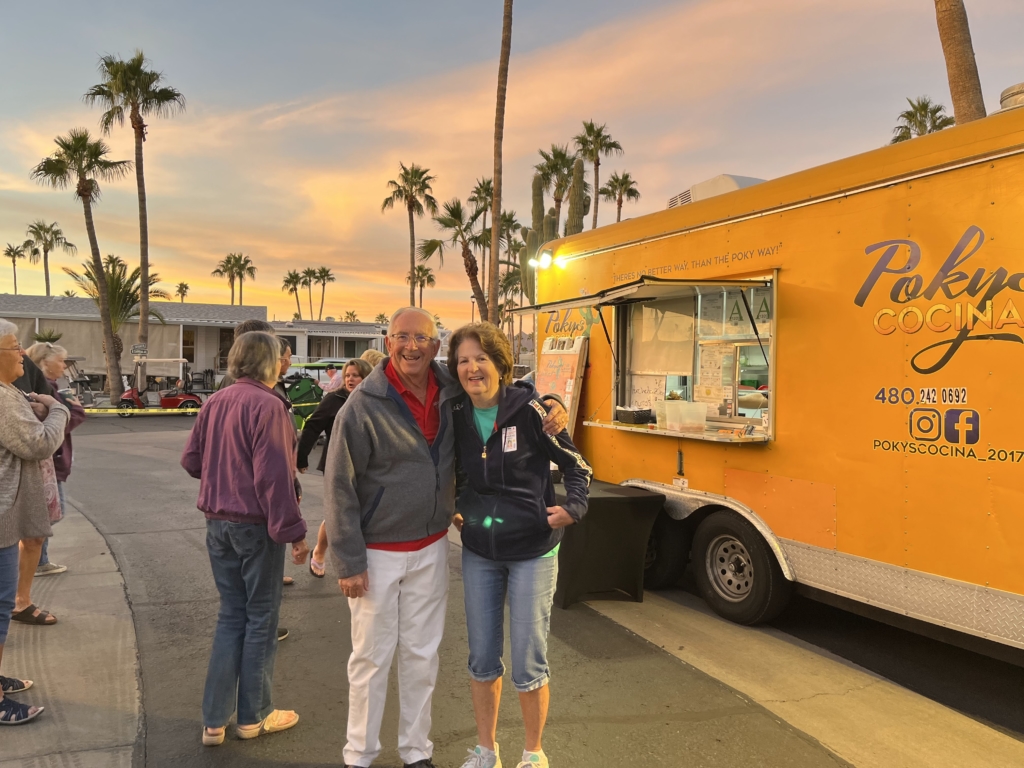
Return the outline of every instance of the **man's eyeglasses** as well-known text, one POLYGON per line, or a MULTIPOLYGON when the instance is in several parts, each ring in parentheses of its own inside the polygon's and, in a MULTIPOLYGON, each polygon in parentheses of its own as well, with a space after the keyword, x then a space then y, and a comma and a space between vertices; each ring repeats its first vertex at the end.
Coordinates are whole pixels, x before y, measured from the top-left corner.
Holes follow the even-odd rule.
POLYGON ((436 340, 434 338, 423 334, 412 335, 405 333, 390 334, 391 341, 399 345, 408 345, 413 342, 419 347, 436 340))
POLYGON ((25 350, 23 346, 19 342, 18 345, 14 347, 6 348, 0 348, 0 351, 11 351, 24 352, 25 350))

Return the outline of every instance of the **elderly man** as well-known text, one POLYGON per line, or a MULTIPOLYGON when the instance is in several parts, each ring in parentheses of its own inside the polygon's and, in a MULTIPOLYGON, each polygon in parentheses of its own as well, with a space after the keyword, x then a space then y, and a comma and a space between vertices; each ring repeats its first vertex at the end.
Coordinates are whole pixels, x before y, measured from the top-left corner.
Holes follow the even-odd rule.
POLYGON ((321 388, 324 393, 335 391, 342 387, 344 383, 343 379, 334 363, 328 363, 325 370, 328 376, 328 381, 322 384, 321 388))
MULTIPOLYGON (((349 397, 335 424, 326 464, 325 509, 332 561, 338 572, 340 589, 349 599, 353 650, 348 663, 349 703, 347 743, 343 751, 345 766, 370 766, 381 750, 379 735, 392 659, 397 647, 400 700, 398 752, 406 768, 432 768, 431 703, 438 667, 438 648, 443 634, 448 588, 448 528, 455 511, 454 435, 439 394, 452 380, 445 368, 433 362, 441 344, 434 317, 421 309, 410 307, 398 310, 391 319, 386 344, 390 357, 377 367, 349 397)), ((563 407, 556 405, 545 422, 545 431, 559 433, 568 421, 563 407)))

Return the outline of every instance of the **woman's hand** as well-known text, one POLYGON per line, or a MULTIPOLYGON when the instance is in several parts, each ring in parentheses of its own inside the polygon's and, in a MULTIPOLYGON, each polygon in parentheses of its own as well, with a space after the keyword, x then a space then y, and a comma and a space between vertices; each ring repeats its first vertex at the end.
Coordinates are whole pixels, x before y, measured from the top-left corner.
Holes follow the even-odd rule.
POLYGON ((352 577, 344 578, 338 580, 339 588, 346 597, 351 598, 361 598, 367 593, 369 588, 368 571, 352 577))
POLYGON ((34 403, 38 403, 44 405, 48 410, 59 403, 53 396, 34 393, 29 393, 28 398, 34 403))
POLYGON ((569 416, 565 409, 561 404, 554 400, 548 400, 544 402, 550 406, 547 416, 544 419, 542 424, 545 434, 550 435, 556 435, 565 430, 569 422, 569 416))
POLYGON ((461 534, 464 523, 464 519, 462 515, 457 513, 453 516, 452 523, 461 534))
POLYGON ((302 541, 292 543, 292 555, 293 563, 297 565, 301 565, 305 563, 309 550, 304 538, 302 541))
POLYGON ((575 521, 567 511, 561 506, 555 506, 551 507, 547 507, 548 519, 549 526, 553 529, 563 528, 575 523, 575 521))
POLYGON ((305 474, 307 471, 307 467, 299 467, 297 471, 301 474, 305 474))

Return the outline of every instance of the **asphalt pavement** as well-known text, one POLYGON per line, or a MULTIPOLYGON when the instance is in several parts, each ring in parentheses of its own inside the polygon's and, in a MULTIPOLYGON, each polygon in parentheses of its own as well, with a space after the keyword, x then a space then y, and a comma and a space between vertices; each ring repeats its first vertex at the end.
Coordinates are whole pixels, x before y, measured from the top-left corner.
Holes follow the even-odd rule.
MULTIPOLYGON (((302 722, 293 730, 245 742, 230 738, 220 748, 201 747, 200 700, 218 603, 205 550, 205 521, 194 505, 199 484, 186 476, 177 462, 192 422, 186 417, 120 419, 108 417, 91 419, 76 432, 76 462, 68 488, 73 503, 103 536, 124 580, 124 607, 134 622, 139 664, 138 736, 134 748, 133 766, 341 766, 347 711, 346 661, 350 650, 348 609, 332 578, 314 579, 305 567, 287 566, 297 585, 285 589, 281 620, 292 632, 279 649, 275 678, 275 704, 298 711, 302 722)), ((553 766, 832 766, 845 764, 833 753, 751 699, 582 604, 554 612, 549 656, 553 672, 552 705, 544 744, 553 766)), ((440 768, 459 765, 476 739, 465 666, 467 649, 457 548, 452 548, 450 601, 434 708, 435 761, 440 768)), ((524 743, 514 691, 508 684, 502 703, 499 739, 507 756, 515 757, 524 743)), ((92 685, 102 687, 115 669, 125 673, 125 657, 114 654, 115 636, 106 634, 101 620, 90 628, 112 646, 109 658, 90 658, 92 685)), ((377 765, 396 766, 396 685, 393 678, 382 737, 385 749, 377 765)), ((306 475, 303 508, 312 536, 322 517, 322 485, 318 475, 306 475)), ((39 743, 36 758, 24 753, 17 765, 79 765, 63 756, 75 746, 66 737, 58 751, 39 743)), ((39 663, 61 669, 76 663, 75 642, 39 663)), ((71 593, 81 576, 74 569, 52 580, 54 595, 71 593)), ((62 543, 59 527, 52 546, 54 560, 71 553, 70 536, 62 543)), ((88 614, 94 609, 88 591, 77 592, 75 610, 88 614)), ((56 690, 50 703, 54 712, 72 710, 56 690)), ((70 613, 61 622, 74 636, 76 616, 70 613)), ((66 716, 57 727, 70 729, 66 716)))

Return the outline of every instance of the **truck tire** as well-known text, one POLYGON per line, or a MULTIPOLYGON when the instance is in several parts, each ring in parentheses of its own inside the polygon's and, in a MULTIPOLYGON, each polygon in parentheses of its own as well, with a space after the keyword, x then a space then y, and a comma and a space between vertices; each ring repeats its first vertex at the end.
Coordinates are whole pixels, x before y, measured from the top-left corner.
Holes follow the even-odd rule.
POLYGON ((702 595, 711 608, 722 617, 739 624, 752 625, 772 620, 786 607, 792 591, 792 585, 784 576, 774 555, 761 535, 749 521, 732 511, 717 511, 708 516, 699 526, 694 537, 693 553, 696 579, 702 595))
POLYGON ((661 511, 656 519, 649 539, 645 561, 644 582, 644 589, 662 589, 674 586, 681 578, 687 564, 690 547, 690 542, 688 532, 683 522, 674 520, 666 512, 661 511))

